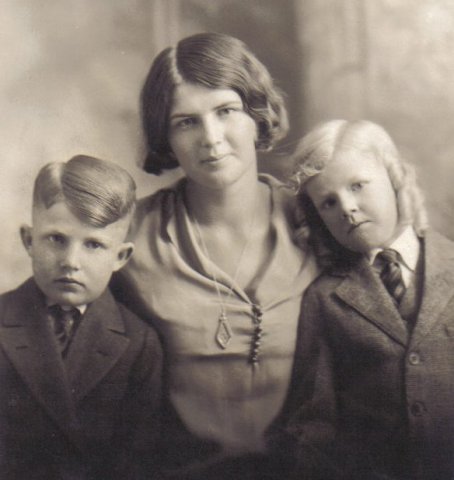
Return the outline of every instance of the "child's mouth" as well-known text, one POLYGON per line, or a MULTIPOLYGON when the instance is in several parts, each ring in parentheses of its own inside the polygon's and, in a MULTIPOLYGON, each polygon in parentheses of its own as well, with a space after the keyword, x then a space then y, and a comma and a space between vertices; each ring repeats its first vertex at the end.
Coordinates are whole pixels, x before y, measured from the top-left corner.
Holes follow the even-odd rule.
POLYGON ((66 285, 78 285, 83 286, 83 284, 72 278, 64 277, 63 277, 55 280, 56 283, 60 283, 66 285))
POLYGON ((348 230, 348 232, 349 234, 356 230, 357 228, 362 226, 363 225, 370 222, 367 220, 352 224, 348 230))

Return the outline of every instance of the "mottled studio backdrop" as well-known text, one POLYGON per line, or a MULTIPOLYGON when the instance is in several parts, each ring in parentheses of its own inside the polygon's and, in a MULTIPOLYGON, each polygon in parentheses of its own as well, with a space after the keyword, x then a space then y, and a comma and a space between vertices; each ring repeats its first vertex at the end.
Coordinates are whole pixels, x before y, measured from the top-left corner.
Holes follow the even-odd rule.
POLYGON ((262 169, 281 176, 288 164, 285 159, 297 139, 318 121, 336 117, 371 119, 385 125, 410 160, 416 163, 427 197, 433 225, 454 239, 454 82, 454 0, 12 0, 0 0, 0 219, 1 291, 14 287, 30 274, 29 260, 21 246, 18 231, 20 224, 29 221, 32 182, 40 167, 50 161, 65 160, 80 152, 111 159, 127 167, 138 181, 140 195, 145 194, 174 179, 175 175, 157 179, 143 174, 139 167, 142 149, 138 115, 138 93, 152 59, 160 50, 184 36, 201 31, 220 31, 242 38, 269 68, 279 85, 287 94, 292 126, 290 134, 274 156, 262 159, 262 169))

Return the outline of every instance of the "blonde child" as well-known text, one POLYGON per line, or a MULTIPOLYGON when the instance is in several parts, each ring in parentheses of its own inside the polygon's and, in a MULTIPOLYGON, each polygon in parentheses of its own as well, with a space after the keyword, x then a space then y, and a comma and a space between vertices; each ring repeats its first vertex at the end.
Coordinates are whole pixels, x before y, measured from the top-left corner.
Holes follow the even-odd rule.
POLYGON ((417 186, 413 170, 401 157, 390 137, 383 128, 371 122, 335 120, 320 125, 301 140, 294 155, 299 204, 306 218, 299 237, 317 249, 325 270, 307 291, 303 304, 291 397, 288 404, 292 415, 287 431, 297 440, 298 459, 295 479, 428 479, 447 480, 453 478, 454 424, 454 243, 427 228, 421 193, 417 186))

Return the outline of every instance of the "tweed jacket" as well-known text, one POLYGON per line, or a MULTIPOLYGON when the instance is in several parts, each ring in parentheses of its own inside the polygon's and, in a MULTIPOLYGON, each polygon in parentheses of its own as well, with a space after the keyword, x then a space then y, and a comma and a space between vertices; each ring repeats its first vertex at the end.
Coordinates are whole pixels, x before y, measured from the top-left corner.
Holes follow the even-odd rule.
POLYGON ((158 420, 161 396, 162 351, 155 331, 115 301, 108 291, 89 306, 77 330, 66 359, 61 358, 50 324, 46 319, 43 296, 32 278, 16 289, 0 296, 0 476, 1 480, 20 479, 73 479, 140 478, 124 473, 135 469, 144 457, 152 463, 154 446, 159 432, 158 420))
POLYGON ((298 442, 298 466, 295 478, 377 479, 448 480, 454 477, 454 243, 430 230, 421 241, 423 260, 423 292, 414 329, 409 330, 375 271, 364 258, 348 270, 325 273, 308 289, 303 305, 291 392, 286 410, 290 418, 288 431, 298 442))

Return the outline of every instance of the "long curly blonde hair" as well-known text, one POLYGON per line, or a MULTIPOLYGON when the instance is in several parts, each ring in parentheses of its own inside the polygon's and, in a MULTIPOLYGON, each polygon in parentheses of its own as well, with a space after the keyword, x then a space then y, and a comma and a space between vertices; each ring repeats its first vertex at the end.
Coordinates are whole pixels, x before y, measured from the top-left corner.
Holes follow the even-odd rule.
MULTIPOLYGON (((321 233, 324 237, 330 235, 317 213, 306 192, 306 184, 310 179, 323 171, 327 164, 333 161, 338 151, 342 148, 352 149, 370 158, 371 155, 381 162, 387 170, 393 187, 396 194, 400 225, 412 225, 418 235, 422 236, 427 228, 428 223, 423 194, 417 183, 414 167, 403 159, 389 134, 379 125, 370 121, 349 121, 340 119, 325 122, 318 125, 300 140, 292 156, 294 170, 290 181, 297 194, 297 210, 296 214, 298 226, 296 232, 297 240, 300 245, 307 248, 308 244, 317 247, 322 241, 325 245, 327 238, 317 238, 321 233)), ((328 238, 328 243, 331 247, 337 243, 333 238, 328 238)))

